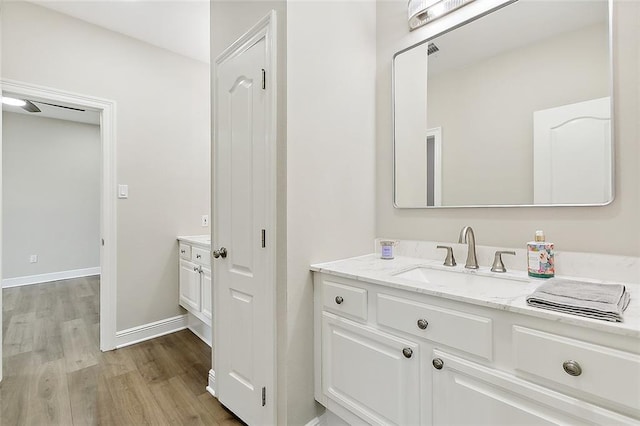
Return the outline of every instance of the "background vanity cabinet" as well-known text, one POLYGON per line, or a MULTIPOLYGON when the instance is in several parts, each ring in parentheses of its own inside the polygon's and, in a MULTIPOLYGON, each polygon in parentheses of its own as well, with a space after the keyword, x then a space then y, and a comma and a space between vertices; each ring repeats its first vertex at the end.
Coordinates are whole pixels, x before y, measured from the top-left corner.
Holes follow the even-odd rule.
POLYGON ((640 426, 640 345, 638 339, 544 319, 427 295, 412 291, 315 272, 314 276, 315 364, 315 399, 351 424, 442 425, 634 424, 640 426))
POLYGON ((198 320, 202 322, 199 327, 192 329, 197 334, 210 344, 210 330, 212 322, 212 286, 209 250, 206 246, 198 241, 181 240, 179 244, 179 253, 180 257, 179 266, 179 304, 186 309, 198 320))

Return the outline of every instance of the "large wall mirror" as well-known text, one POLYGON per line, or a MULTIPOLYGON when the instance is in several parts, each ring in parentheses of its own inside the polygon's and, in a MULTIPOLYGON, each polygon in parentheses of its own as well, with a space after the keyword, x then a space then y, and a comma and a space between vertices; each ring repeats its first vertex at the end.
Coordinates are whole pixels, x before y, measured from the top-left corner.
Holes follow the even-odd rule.
POLYGON ((410 208, 439 207, 561 205, 605 205, 613 200, 612 87, 610 41, 610 3, 606 0, 518 0, 468 23, 394 55, 393 63, 394 157, 394 201, 396 206, 410 208))

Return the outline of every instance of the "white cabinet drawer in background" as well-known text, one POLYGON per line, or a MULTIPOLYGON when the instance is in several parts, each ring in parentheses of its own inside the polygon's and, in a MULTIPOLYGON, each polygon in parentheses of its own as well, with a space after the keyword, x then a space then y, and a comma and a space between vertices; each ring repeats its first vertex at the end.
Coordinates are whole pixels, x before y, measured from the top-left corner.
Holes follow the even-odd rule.
POLYGON ((515 368, 520 371, 591 394, 640 411, 640 356, 630 353, 519 326, 513 326, 513 343, 515 368))
POLYGON ((192 260, 197 263, 205 266, 209 266, 210 264, 210 255, 208 250, 197 247, 193 247, 192 250, 192 260))
POLYGON ((181 243, 180 242, 179 247, 180 258, 183 259, 187 260, 191 260, 191 246, 186 244, 181 243))
POLYGON ((335 313, 346 315, 366 321, 367 317, 367 291, 364 289, 343 284, 325 279, 323 282, 323 302, 324 308, 335 313))
POLYGON ((435 306, 425 304, 384 294, 377 294, 377 320, 378 324, 443 344, 486 359, 491 361, 493 344, 492 333, 492 320, 487 318, 435 306))

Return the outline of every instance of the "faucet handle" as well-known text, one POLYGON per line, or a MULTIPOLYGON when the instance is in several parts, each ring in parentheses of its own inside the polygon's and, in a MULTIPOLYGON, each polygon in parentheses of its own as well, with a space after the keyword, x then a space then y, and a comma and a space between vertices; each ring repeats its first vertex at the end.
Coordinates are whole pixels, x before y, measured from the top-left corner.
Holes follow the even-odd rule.
POLYGON ((501 257, 502 254, 516 255, 516 251, 496 251, 493 264, 492 263, 491 271, 494 272, 498 272, 503 273, 507 271, 501 257))
POLYGON ((447 250, 447 254, 444 263, 445 266, 447 266, 451 267, 456 266, 456 262, 453 254, 453 250, 451 246, 446 246, 438 245, 437 248, 440 249, 445 249, 447 250))

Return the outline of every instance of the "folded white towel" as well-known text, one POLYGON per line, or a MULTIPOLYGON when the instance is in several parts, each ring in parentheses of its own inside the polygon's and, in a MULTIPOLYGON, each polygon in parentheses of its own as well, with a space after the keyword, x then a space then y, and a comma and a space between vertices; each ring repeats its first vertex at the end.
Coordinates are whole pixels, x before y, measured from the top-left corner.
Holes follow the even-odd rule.
POLYGON ((562 279, 552 278, 540 286, 526 299, 528 304, 532 306, 603 320, 617 322, 623 322, 623 313, 630 301, 630 295, 623 284, 601 284, 562 279))

